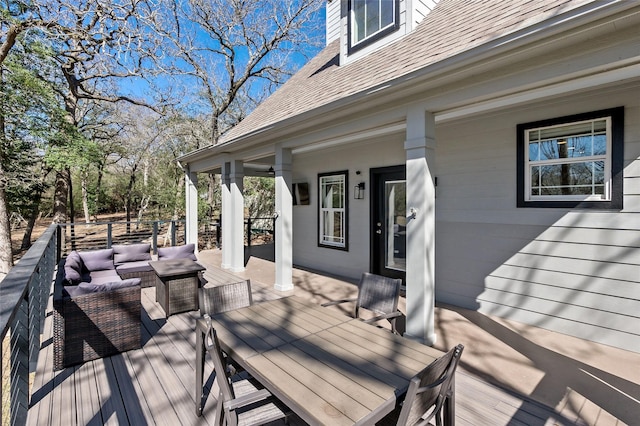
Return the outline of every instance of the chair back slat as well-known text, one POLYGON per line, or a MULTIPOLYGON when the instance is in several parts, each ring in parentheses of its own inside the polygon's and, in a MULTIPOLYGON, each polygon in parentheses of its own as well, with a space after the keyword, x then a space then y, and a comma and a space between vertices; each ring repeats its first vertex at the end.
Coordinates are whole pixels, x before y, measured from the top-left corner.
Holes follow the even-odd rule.
POLYGON ((441 425, 441 412, 446 399, 452 397, 455 371, 462 353, 464 346, 459 344, 444 355, 433 362, 414 377, 411 381, 398 419, 397 426, 404 425, 428 424, 430 420, 436 417, 436 424, 441 425))
POLYGON ((387 314, 395 312, 397 308, 402 280, 382 276, 370 273, 363 273, 359 286, 358 299, 356 305, 356 317, 358 314, 357 309, 363 308, 374 312, 378 314, 387 314))
POLYGON ((223 400, 224 401, 229 401, 235 398, 235 394, 233 388, 230 383, 230 376, 219 342, 216 331, 210 325, 208 331, 205 337, 206 346, 212 358, 214 365, 214 369, 223 400))
POLYGON ((200 307, 201 315, 207 314, 211 315, 253 305, 250 279, 239 282, 209 287, 204 287, 200 289, 200 307))

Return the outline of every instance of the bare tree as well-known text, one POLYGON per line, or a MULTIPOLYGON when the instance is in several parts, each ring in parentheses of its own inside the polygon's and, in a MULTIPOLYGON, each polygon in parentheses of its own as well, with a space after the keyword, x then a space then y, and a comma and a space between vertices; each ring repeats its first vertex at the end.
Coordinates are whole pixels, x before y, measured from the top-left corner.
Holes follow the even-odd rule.
POLYGON ((119 171, 119 175, 126 176, 128 181, 122 196, 124 200, 127 224, 127 232, 131 231, 130 226, 136 195, 140 197, 138 218, 141 218, 141 210, 147 208, 151 197, 148 191, 148 179, 149 167, 152 160, 151 155, 164 136, 166 129, 166 123, 157 119, 147 111, 135 106, 131 106, 123 108, 117 113, 121 123, 126 123, 124 130, 118 137, 122 143, 121 157, 116 162, 116 167, 119 171), (136 184, 141 173, 142 175, 142 190, 136 191, 136 184))
POLYGON ((318 42, 317 28, 312 27, 312 19, 325 0, 245 0, 241 1, 225 0, 159 0, 159 6, 166 13, 153 15, 153 28, 164 39, 169 59, 165 63, 168 71, 182 76, 185 83, 195 87, 203 103, 196 110, 209 116, 210 130, 208 142, 202 140, 201 144, 215 144, 222 134, 245 117, 252 108, 290 76, 299 64, 295 57, 318 42))
MULTIPOLYGON (((38 9, 42 21, 52 21, 55 15, 57 25, 49 29, 49 37, 54 41, 53 46, 61 74, 63 83, 58 86, 59 93, 63 100, 67 124, 75 129, 79 128, 80 120, 85 111, 95 102, 125 102, 138 105, 149 105, 149 101, 135 99, 119 91, 123 79, 139 78, 143 76, 144 57, 156 51, 155 47, 139 24, 147 18, 142 16, 141 0, 134 0, 129 2, 96 0, 66 1, 60 0, 56 2, 43 2, 38 9)), ((69 164, 58 169, 54 208, 54 222, 66 222, 67 198, 72 188, 69 168, 73 165, 69 164)), ((72 202, 70 206, 73 214, 72 202)))

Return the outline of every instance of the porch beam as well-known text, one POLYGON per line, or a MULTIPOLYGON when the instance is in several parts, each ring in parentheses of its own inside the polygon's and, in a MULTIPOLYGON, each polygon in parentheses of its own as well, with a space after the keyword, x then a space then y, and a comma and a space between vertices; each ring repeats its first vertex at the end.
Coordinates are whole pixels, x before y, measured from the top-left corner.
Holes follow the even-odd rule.
POLYGON ((415 105, 408 110, 405 147, 406 157, 406 196, 407 219, 406 261, 407 265, 406 276, 407 323, 406 336, 429 345, 433 345, 436 341, 434 322, 435 294, 435 184, 434 174, 436 147, 434 115, 415 105))
POLYGON ((293 282, 292 278, 293 270, 292 264, 293 242, 293 223, 292 172, 292 154, 291 149, 286 149, 278 146, 276 150, 275 179, 276 201, 276 210, 277 218, 275 222, 275 280, 274 289, 282 291, 293 290, 293 282))
POLYGON ((243 187, 244 169, 243 162, 239 160, 235 160, 230 163, 230 180, 231 226, 230 230, 231 246, 231 252, 229 269, 233 272, 239 272, 244 271, 245 267, 244 258, 244 204, 243 187))
POLYGON ((185 183, 186 205, 186 219, 185 223, 186 233, 186 244, 194 243, 196 252, 198 251, 198 201, 197 184, 198 180, 197 173, 190 171, 190 167, 188 165, 185 169, 185 183))

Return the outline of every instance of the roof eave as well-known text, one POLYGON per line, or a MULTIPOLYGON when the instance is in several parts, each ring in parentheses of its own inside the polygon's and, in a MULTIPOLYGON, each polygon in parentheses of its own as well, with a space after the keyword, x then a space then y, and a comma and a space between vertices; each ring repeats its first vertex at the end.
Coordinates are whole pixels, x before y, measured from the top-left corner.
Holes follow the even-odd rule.
POLYGON ((260 143, 266 143, 287 135, 291 135, 333 120, 335 116, 340 116, 345 109, 353 110, 356 105, 363 109, 377 107, 401 96, 402 89, 410 88, 415 91, 417 87, 427 88, 437 80, 447 76, 455 75, 457 71, 503 55, 508 52, 611 16, 638 7, 638 3, 621 0, 608 0, 589 3, 567 12, 490 41, 463 52, 357 93, 352 94, 321 106, 260 128, 227 141, 223 144, 206 147, 186 154, 177 159, 183 163, 202 158, 202 155, 212 156, 240 151, 260 143), (363 100, 367 100, 366 107, 363 100))

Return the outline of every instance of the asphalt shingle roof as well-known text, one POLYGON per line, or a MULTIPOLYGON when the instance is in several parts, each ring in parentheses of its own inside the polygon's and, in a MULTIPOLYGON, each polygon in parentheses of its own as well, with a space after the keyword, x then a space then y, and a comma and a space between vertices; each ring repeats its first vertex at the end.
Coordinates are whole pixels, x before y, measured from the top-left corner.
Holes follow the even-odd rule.
POLYGON ((339 66, 339 40, 334 41, 326 47, 240 123, 223 136, 220 143, 227 143, 257 130, 361 92, 369 90, 388 81, 398 78, 522 29, 542 22, 557 15, 577 8, 593 0, 442 0, 412 33, 358 60, 343 66, 339 66))

